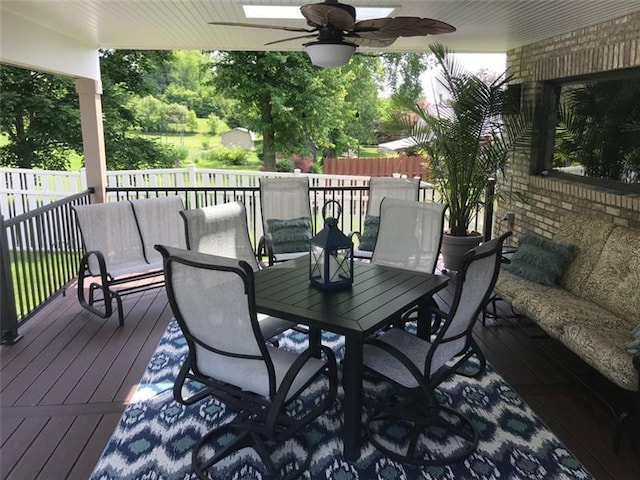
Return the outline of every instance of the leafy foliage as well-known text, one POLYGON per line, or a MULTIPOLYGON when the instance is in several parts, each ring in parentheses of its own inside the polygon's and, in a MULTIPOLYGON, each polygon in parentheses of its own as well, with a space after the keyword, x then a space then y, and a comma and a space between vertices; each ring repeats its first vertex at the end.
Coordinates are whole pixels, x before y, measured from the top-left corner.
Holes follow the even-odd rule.
POLYGON ((640 182, 640 80, 636 78, 620 80, 593 82, 565 87, 560 100, 560 123, 556 131, 556 142, 554 154, 555 166, 567 166, 573 164, 579 164, 585 167, 585 175, 592 177, 615 180, 625 183, 640 182))
POLYGON ((401 105, 406 99, 410 99, 414 102, 418 101, 423 94, 420 78, 423 73, 429 69, 434 67, 434 58, 428 53, 386 53, 381 56, 386 70, 386 74, 387 84, 392 93, 392 102, 399 101, 401 105))
POLYGON ((368 74, 380 68, 378 58, 358 60, 353 59, 350 64, 339 69, 319 69, 313 66, 303 52, 221 52, 216 62, 214 72, 214 84, 219 92, 235 100, 243 106, 238 116, 243 126, 260 133, 263 138, 263 159, 266 170, 276 170, 276 154, 310 153, 313 157, 318 149, 335 150, 344 138, 344 145, 357 143, 367 129, 371 132, 376 110, 377 98, 372 98, 371 92, 377 88, 370 88, 370 84, 376 85, 376 75, 368 74), (361 119, 364 126, 360 131, 351 127, 361 119), (363 99, 361 103, 354 103, 357 99, 363 99), (341 132, 342 138, 335 132, 341 132))
POLYGON ((251 164, 255 157, 255 153, 239 147, 227 148, 223 147, 210 151, 203 154, 202 157, 213 163, 229 166, 245 166, 251 164))
POLYGON ((35 167, 55 169, 63 169, 67 167, 67 151, 82 151, 82 146, 78 100, 73 83, 70 79, 54 75, 30 71, 15 67, 0 65, 0 130, 8 135, 9 143, 0 149, 0 165, 28 168, 35 167))
POLYGON ((176 147, 169 145, 163 145, 157 142, 147 139, 139 137, 119 136, 105 135, 105 146, 106 156, 108 160, 109 170, 166 168, 179 166, 181 161, 187 158, 188 154, 188 149, 176 147))
POLYGON ((413 138, 416 146, 427 154, 429 167, 444 201, 448 204, 450 234, 458 236, 466 236, 474 210, 486 202, 493 202, 493 197, 486 198, 487 187, 498 172, 503 172, 508 160, 510 151, 524 139, 528 131, 529 117, 524 114, 511 114, 513 98, 507 94, 505 87, 509 79, 504 73, 489 84, 484 83, 481 77, 467 72, 443 45, 434 44, 430 48, 441 71, 439 81, 450 95, 450 106, 421 107, 409 100, 405 101, 404 108, 395 112, 391 125, 413 138))
POLYGON ((294 162, 291 159, 287 158, 284 158, 276 160, 276 171, 279 172, 293 172, 296 167, 294 162))

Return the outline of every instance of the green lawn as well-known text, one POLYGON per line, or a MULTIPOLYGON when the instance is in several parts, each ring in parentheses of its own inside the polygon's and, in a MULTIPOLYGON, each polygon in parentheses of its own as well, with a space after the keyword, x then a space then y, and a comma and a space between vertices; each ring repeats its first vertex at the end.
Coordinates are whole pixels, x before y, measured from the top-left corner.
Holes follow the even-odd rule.
POLYGON ((10 265, 18 318, 21 318, 63 286, 68 281, 76 275, 79 255, 72 252, 28 252, 12 251, 9 253, 10 259, 10 265), (70 278, 65 277, 64 271, 69 272, 70 278))

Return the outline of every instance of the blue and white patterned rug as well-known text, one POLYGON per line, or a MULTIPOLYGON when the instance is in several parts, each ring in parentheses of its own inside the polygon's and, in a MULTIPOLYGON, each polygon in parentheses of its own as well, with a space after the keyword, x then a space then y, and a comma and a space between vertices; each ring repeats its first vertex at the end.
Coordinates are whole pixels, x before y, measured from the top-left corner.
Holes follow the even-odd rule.
MULTIPOLYGON (((382 455, 368 442, 364 445, 359 462, 349 463, 342 458, 340 388, 336 405, 307 427, 307 436, 314 448, 311 465, 301 478, 309 480, 360 480, 513 479, 592 479, 591 475, 498 374, 489 365, 487 371, 477 379, 458 376, 445 382, 439 389, 441 399, 470 418, 478 428, 480 439, 477 451, 465 460, 443 467, 420 467, 398 463, 382 455)), ((197 478, 191 469, 191 449, 197 440, 216 425, 228 422, 235 415, 212 397, 187 408, 173 401, 172 390, 174 379, 187 352, 186 342, 176 322, 172 319, 149 364, 132 401, 126 408, 92 475, 91 480, 189 480, 197 478)), ((250 450, 244 450, 227 468, 224 479, 268 479, 269 475, 250 450)), ((306 335, 290 330, 281 336, 280 347, 300 351, 306 346, 306 335)), ((343 337, 324 332, 323 343, 333 348, 339 358, 343 355, 343 337)), ((308 394, 310 400, 315 396, 313 391, 308 394)))

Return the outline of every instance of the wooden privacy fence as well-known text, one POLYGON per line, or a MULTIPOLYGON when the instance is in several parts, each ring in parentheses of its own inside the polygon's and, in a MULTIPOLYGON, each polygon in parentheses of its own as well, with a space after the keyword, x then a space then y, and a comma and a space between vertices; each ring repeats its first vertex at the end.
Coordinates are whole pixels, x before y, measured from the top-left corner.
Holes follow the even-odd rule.
POLYGON ((410 178, 414 177, 427 178, 424 165, 425 159, 420 156, 413 156, 411 157, 394 157, 372 158, 325 158, 323 161, 324 173, 331 175, 348 175, 371 176, 390 176, 395 173, 396 174, 406 175, 410 178))

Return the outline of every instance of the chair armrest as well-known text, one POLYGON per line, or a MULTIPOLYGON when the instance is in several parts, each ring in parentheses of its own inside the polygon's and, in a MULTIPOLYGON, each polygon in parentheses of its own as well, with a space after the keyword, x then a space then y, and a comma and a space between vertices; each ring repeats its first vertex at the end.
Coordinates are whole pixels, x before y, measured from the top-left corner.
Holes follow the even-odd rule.
MULTIPOLYGON (((424 375, 404 353, 394 346, 382 341, 378 338, 373 338, 365 341, 366 344, 376 347, 392 356, 400 362, 416 380, 419 384, 423 384, 424 375)), ((369 370, 376 371, 369 368, 369 370)))
POLYGON ((357 231, 355 231, 348 234, 349 241, 350 239, 353 243, 353 237, 357 238, 358 242, 361 242, 362 238, 362 236, 361 232, 357 231))
POLYGON ((268 259, 268 266, 272 266, 275 262, 275 257, 273 251, 273 247, 271 239, 267 235, 262 235, 258 243, 258 246, 256 252, 258 263, 264 266, 262 259, 266 255, 268 259))

